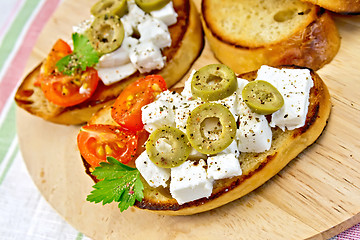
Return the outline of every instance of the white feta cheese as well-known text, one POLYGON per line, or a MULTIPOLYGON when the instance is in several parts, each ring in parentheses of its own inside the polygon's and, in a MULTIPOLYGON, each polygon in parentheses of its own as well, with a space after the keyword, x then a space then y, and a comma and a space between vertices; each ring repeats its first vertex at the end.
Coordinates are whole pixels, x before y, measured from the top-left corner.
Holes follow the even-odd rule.
POLYGON ((237 97, 238 97, 237 104, 237 111, 239 115, 239 126, 236 133, 236 138, 238 142, 238 150, 241 152, 263 152, 270 149, 271 145, 272 137, 272 132, 267 120, 265 116, 252 112, 250 108, 246 104, 243 100, 241 92, 243 88, 248 82, 247 80, 237 80, 241 83, 239 85, 237 97))
POLYGON ((237 141, 236 140, 232 141, 230 145, 225 149, 218 154, 234 154, 236 158, 238 158, 240 154, 240 152, 238 148, 237 141))
POLYGON ((171 91, 167 90, 162 92, 157 96, 157 100, 162 101, 164 101, 170 103, 173 107, 174 110, 179 103, 185 99, 178 93, 174 91, 171 91))
POLYGON ((175 110, 175 118, 176 128, 180 129, 181 130, 185 133, 186 133, 186 128, 187 120, 191 113, 193 109, 202 104, 203 102, 196 100, 198 101, 193 100, 195 101, 183 101, 176 105, 175 110))
POLYGON ((238 118, 237 107, 237 92, 236 90, 233 94, 226 98, 216 101, 213 102, 218 103, 228 108, 234 117, 236 122, 238 118))
POLYGON ((80 22, 79 25, 73 26, 73 31, 74 33, 83 34, 87 31, 87 28, 88 30, 93 22, 94 18, 93 14, 92 16, 91 14, 90 18, 80 22))
POLYGON ((132 63, 128 63, 123 65, 113 67, 105 68, 97 68, 98 75, 99 77, 105 85, 110 85, 123 79, 131 75, 137 71, 137 70, 132 63))
POLYGON ((162 8, 158 10, 152 11, 150 13, 151 16, 160 20, 166 24, 168 26, 175 24, 177 21, 177 16, 178 16, 173 7, 173 4, 171 0, 169 3, 162 8))
POLYGON ((161 69, 163 68, 165 64, 165 60, 162 55, 160 49, 151 42, 140 42, 140 43, 135 46, 136 47, 131 48, 129 55, 131 61, 141 73, 144 73, 149 72, 155 69, 161 69))
POLYGON ((142 121, 144 125, 145 130, 151 133, 152 132, 158 128, 159 128, 165 125, 171 126, 175 126, 175 121, 173 109, 171 104, 165 101, 162 101, 158 100, 144 106, 141 108, 142 112, 142 121))
POLYGON ((125 37, 123 41, 121 46, 113 52, 105 54, 99 59, 99 63, 97 64, 97 68, 107 68, 114 67, 130 63, 129 52, 131 48, 137 45, 138 41, 137 39, 130 37, 125 37))
POLYGON ((161 49, 167 47, 171 46, 171 37, 167 27, 163 22, 155 18, 148 18, 146 21, 142 22, 138 25, 138 31, 140 34, 140 42, 145 42, 150 41, 154 43, 157 47, 161 49))
POLYGON ((206 164, 204 160, 200 160, 197 164, 191 161, 187 161, 177 167, 171 169, 170 194, 176 199, 180 205, 191 201, 210 196, 212 192, 213 184, 213 180, 208 178, 205 168, 206 164))
POLYGON ((284 104, 282 108, 276 112, 272 114, 272 120, 270 124, 271 128, 277 126, 283 130, 287 129, 292 130, 296 128, 304 126, 308 109, 309 101, 309 94, 310 90, 313 86, 312 78, 309 69, 279 69, 266 66, 262 66, 258 71, 257 79, 259 79, 267 81, 277 88, 284 98, 284 104))
POLYGON ((137 6, 135 2, 131 1, 128 1, 128 14, 124 15, 122 18, 123 25, 125 22, 124 29, 127 32, 125 33, 129 33, 129 37, 132 33, 133 28, 134 29, 138 29, 137 28, 140 23, 145 21, 150 18, 150 15, 146 14, 142 9, 137 6), (130 25, 131 27, 132 30, 131 31, 130 29, 130 25), (125 25, 127 25, 126 27, 125 29, 125 25))
POLYGON ((196 160, 205 159, 207 158, 207 155, 199 152, 194 148, 192 146, 188 159, 192 160, 196 160))
POLYGON ((188 78, 185 82, 184 84, 184 88, 182 92, 181 93, 182 96, 185 97, 186 100, 191 100, 197 98, 192 95, 191 87, 191 83, 194 73, 195 75, 196 70, 192 70, 192 72, 191 72, 189 77, 188 78))
POLYGON ((211 178, 215 180, 237 176, 243 175, 242 174, 242 172, 239 161, 235 154, 230 153, 228 154, 219 154, 208 158, 207 161, 207 170, 208 178, 211 178))
POLYGON ((158 187, 160 186, 167 187, 167 182, 170 177, 170 169, 166 168, 161 168, 155 165, 149 158, 145 150, 135 161, 136 168, 138 169, 140 173, 147 182, 151 187, 158 187))

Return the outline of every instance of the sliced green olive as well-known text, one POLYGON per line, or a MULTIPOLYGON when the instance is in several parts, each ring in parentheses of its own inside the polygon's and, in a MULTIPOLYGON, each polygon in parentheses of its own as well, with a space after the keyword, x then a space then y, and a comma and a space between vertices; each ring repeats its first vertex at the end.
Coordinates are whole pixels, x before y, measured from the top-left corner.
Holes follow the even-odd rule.
POLYGON ((115 15, 108 15, 106 14, 95 18, 92 24, 87 33, 91 43, 95 50, 101 54, 105 54, 113 51, 120 47, 122 43, 124 36, 124 29, 119 17, 115 15))
POLYGON ((229 109, 224 106, 220 104, 214 103, 206 103, 199 106, 192 111, 187 121, 186 129, 188 138, 193 148, 194 148, 201 153, 208 154, 215 154, 222 151, 228 147, 235 138, 236 130, 236 124, 235 119, 229 109))
POLYGON ((242 96, 244 100, 247 105, 252 111, 256 113, 265 115, 270 114, 278 110, 283 106, 284 102, 283 98, 281 94, 273 85, 266 81, 259 80, 249 82, 243 89, 242 92, 242 96))
POLYGON ((121 17, 127 13, 128 9, 127 4, 127 0, 100 0, 92 6, 91 10, 91 14, 95 16, 96 17, 106 14, 112 15, 116 15, 121 18, 121 17))
POLYGON ((142 10, 146 12, 150 12, 156 10, 158 10, 162 8, 170 2, 170 0, 135 0, 135 2, 142 10))
POLYGON ((227 97, 231 95, 236 91, 237 87, 237 79, 235 73, 230 68, 225 65, 221 64, 210 64, 199 69, 193 76, 191 83, 191 88, 192 92, 195 96, 199 97, 204 101, 214 101, 222 99, 227 97))
POLYGON ((152 132, 146 144, 146 150, 149 157, 152 162, 158 166, 164 168, 170 168, 175 167, 180 165, 187 160, 191 150, 190 144, 188 140, 186 135, 180 130, 176 128, 168 126, 166 126, 157 129, 153 132, 152 132))

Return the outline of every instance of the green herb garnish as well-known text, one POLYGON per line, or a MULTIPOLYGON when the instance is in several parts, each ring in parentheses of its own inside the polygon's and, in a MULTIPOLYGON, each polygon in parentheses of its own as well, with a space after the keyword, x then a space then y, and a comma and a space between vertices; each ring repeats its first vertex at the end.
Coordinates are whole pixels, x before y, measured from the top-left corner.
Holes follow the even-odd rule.
POLYGON ((81 35, 77 33, 72 33, 72 37, 74 48, 73 52, 71 54, 64 57, 55 64, 59 71, 66 75, 72 75, 81 71, 85 71, 87 67, 91 67, 98 63, 99 59, 99 55, 96 51, 92 46, 89 40, 85 35, 81 35))
POLYGON ((102 201, 103 205, 110 203, 114 201, 119 202, 118 206, 121 212, 125 210, 130 206, 134 205, 136 200, 140 201, 144 198, 143 191, 144 188, 140 178, 140 172, 136 168, 132 168, 121 163, 113 157, 107 157, 108 162, 104 162, 100 163, 100 167, 96 167, 92 174, 96 176, 97 178, 102 180, 97 183, 93 186, 94 190, 87 196, 87 201, 98 203, 102 201))

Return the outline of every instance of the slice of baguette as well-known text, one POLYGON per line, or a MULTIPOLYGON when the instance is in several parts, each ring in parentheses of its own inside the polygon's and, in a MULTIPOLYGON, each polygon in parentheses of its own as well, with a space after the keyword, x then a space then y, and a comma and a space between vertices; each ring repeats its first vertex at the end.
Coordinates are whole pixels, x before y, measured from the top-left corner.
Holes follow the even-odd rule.
POLYGON ((340 46, 340 38, 336 27, 329 13, 315 5, 297 0, 240 0, 236 1, 230 0, 219 1, 215 0, 202 0, 201 11, 204 31, 212 51, 219 60, 230 67, 236 72, 241 73, 256 70, 262 65, 276 66, 281 65, 296 65, 318 70, 334 58, 340 46))
MULTIPOLYGON (((135 206, 156 213, 170 215, 189 215, 209 210, 223 205, 239 198, 254 190, 275 175, 289 163, 293 159, 315 141, 319 137, 326 125, 331 109, 330 95, 326 86, 319 76, 315 72, 311 70, 311 74, 314 84, 313 88, 310 91, 309 108, 305 125, 299 129, 282 131, 281 129, 277 128, 272 129, 273 133, 272 145, 270 150, 262 153, 241 153, 239 159, 243 174, 241 176, 215 181, 212 195, 208 198, 204 198, 180 205, 171 196, 168 189, 160 188, 152 188, 143 180, 145 186, 144 195, 144 199, 140 202, 136 202, 135 206)), ((94 114, 88 124, 108 124, 117 125, 111 118, 110 111, 111 105, 94 114)), ((257 71, 249 72, 238 76, 251 81, 255 79, 257 75, 257 71)), ((91 175, 93 168, 83 159, 87 173, 96 181, 95 176, 91 175)), ((288 66, 285 68, 298 68, 294 66, 288 66)))
MULTIPOLYGON (((111 104, 125 87, 132 82, 145 75, 138 72, 119 82, 106 87, 100 82, 95 92, 90 99, 80 104, 70 107, 64 107, 58 106, 48 101, 39 87, 35 87, 34 83, 39 73, 40 65, 30 73, 23 81, 16 93, 15 98, 17 105, 32 114, 49 121, 61 124, 78 124, 87 122, 94 113, 105 105, 111 104)), ((173 85, 185 75, 202 50, 204 42, 200 19, 196 8, 191 0, 173 0, 173 6, 178 15, 178 19, 177 23, 169 27, 173 45, 163 50, 163 54, 166 58, 166 63, 164 68, 160 70, 156 70, 146 74, 158 74, 163 76, 166 82, 169 87, 173 85)))
POLYGON ((308 2, 314 4, 331 11, 342 14, 349 14, 351 15, 356 14, 360 14, 360 1, 358 0, 303 0, 301 1, 308 2))

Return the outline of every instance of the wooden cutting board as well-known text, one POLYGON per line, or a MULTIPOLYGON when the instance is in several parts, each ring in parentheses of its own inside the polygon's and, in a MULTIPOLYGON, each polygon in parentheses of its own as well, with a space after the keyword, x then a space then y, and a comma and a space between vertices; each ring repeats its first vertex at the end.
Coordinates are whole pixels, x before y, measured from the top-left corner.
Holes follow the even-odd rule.
MULTIPOLYGON (((341 49, 334 60, 318 72, 328 86, 332 97, 333 108, 326 130, 314 145, 308 148, 278 174, 257 190, 238 200, 212 211, 192 216, 162 216, 135 209, 120 213, 116 204, 103 205, 86 202, 86 197, 92 189, 93 182, 85 173, 76 145, 76 136, 80 126, 65 126, 53 124, 33 116, 18 108, 17 113, 17 126, 21 150, 28 169, 35 183, 48 202, 72 225, 86 235, 94 239, 326 239, 360 222, 360 64, 360 16, 335 16, 342 40, 341 49)), ((44 58, 57 38, 69 39, 73 26, 89 16, 89 8, 95 1, 80 0, 76 1, 65 0, 48 23, 39 38, 27 65, 27 73, 44 58)), ((192 68, 197 69, 206 64, 217 62, 207 46, 192 68)), ((196 0, 198 8, 201 0, 196 0)))

